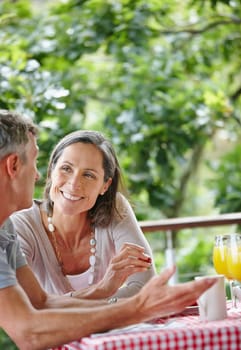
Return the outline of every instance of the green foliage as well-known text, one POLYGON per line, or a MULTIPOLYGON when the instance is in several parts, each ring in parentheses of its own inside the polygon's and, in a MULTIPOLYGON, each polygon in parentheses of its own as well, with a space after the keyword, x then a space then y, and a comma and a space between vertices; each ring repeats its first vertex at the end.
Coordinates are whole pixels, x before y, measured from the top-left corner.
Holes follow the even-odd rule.
POLYGON ((222 3, 228 5, 228 6, 232 6, 233 4, 237 4, 238 7, 238 1, 226 0, 194 0, 192 1, 193 5, 195 3, 201 6, 203 6, 207 4, 209 7, 211 4, 211 7, 216 8, 218 4, 222 3))
POLYGON ((240 30, 240 9, 236 1, 211 1, 195 2, 164 1, 120 0, 115 2, 102 0, 50 2, 44 16, 32 6, 31 1, 23 0, 12 4, 8 1, 1 1, 1 47, 0 68, 1 88, 0 107, 16 109, 30 114, 41 126, 39 167, 44 179, 48 154, 57 140, 69 131, 91 125, 88 121, 93 105, 97 106, 94 124, 111 137, 120 155, 120 160, 128 179, 128 187, 135 198, 144 195, 147 205, 160 208, 163 215, 169 217, 180 215, 185 199, 187 184, 197 168, 208 140, 221 128, 236 128, 236 122, 240 117, 236 96, 239 86, 236 72, 240 71, 240 30))
POLYGON ((17 350, 18 348, 16 346, 10 339, 5 332, 1 329, 0 330, 0 348, 6 350, 17 350))
MULTIPOLYGON (((213 242, 206 239, 205 234, 198 238, 194 235, 188 238, 188 244, 178 251, 178 261, 179 259, 178 269, 181 281, 185 281, 189 280, 194 277, 194 275, 202 274, 206 274, 209 270, 212 265, 212 255, 211 257, 212 252, 213 242)), ((188 235, 184 233, 183 242, 187 241, 184 237, 188 235)))
POLYGON ((237 143, 236 147, 226 154, 218 161, 209 164, 216 175, 213 179, 209 181, 209 186, 214 192, 216 201, 215 205, 220 208, 220 212, 224 213, 231 212, 241 212, 241 184, 240 180, 241 168, 241 147, 240 143, 237 143))

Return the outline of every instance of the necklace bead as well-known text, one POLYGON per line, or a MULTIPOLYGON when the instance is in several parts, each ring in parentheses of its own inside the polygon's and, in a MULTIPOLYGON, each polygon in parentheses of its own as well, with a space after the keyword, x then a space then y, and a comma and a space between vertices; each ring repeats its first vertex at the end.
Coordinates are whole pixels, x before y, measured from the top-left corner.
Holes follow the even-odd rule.
POLYGON ((92 237, 90 240, 90 244, 91 246, 95 246, 96 245, 96 241, 95 237, 92 237))
POLYGON ((55 226, 54 228, 53 224, 49 224, 48 227, 49 230, 52 234, 55 230, 55 226))
POLYGON ((91 254, 89 258, 90 267, 89 272, 90 273, 88 279, 88 283, 89 285, 93 284, 94 280, 94 276, 96 260, 96 255, 95 257, 96 250, 96 246, 97 242, 95 237, 95 233, 93 232, 91 232, 91 237, 89 242, 90 244, 90 252, 91 254))

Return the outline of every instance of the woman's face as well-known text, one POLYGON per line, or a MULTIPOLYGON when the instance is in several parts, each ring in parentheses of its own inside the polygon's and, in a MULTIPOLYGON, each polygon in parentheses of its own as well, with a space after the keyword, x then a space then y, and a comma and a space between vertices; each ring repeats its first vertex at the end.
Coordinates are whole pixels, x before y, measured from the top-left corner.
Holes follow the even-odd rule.
POLYGON ((61 211, 63 214, 72 215, 87 211, 93 207, 98 196, 106 191, 111 183, 111 178, 105 184, 104 180, 103 157, 101 152, 93 145, 78 142, 65 148, 62 154, 58 160, 55 167, 52 172, 51 176, 52 184, 50 190, 50 197, 54 204, 54 208, 61 211))

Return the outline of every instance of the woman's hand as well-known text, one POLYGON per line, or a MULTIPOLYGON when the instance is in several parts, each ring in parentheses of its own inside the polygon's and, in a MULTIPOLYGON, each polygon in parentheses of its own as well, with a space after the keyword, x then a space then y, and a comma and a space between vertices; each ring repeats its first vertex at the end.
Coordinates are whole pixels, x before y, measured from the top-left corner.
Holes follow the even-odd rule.
POLYGON ((150 257, 144 253, 144 248, 136 244, 126 242, 122 247, 120 251, 117 255, 113 257, 110 263, 102 280, 97 284, 103 293, 103 297, 108 297, 114 294, 123 284, 129 276, 135 273, 139 272, 143 272, 150 268, 152 262, 150 257))
POLYGON ((144 253, 144 248, 136 244, 130 243, 124 243, 119 253, 112 258, 103 278, 98 283, 86 288, 70 293, 74 297, 88 299, 104 299, 109 297, 113 295, 123 284, 129 276, 135 273, 139 272, 143 272, 150 268, 152 262, 150 257, 144 253))

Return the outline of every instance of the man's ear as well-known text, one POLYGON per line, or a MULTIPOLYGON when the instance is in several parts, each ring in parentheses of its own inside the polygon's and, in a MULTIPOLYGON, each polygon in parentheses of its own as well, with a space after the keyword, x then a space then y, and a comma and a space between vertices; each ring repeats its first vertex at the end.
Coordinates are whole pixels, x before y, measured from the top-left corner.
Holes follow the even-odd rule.
POLYGON ((10 178, 15 178, 19 170, 21 163, 21 161, 19 155, 16 153, 12 153, 6 157, 6 170, 10 178))

